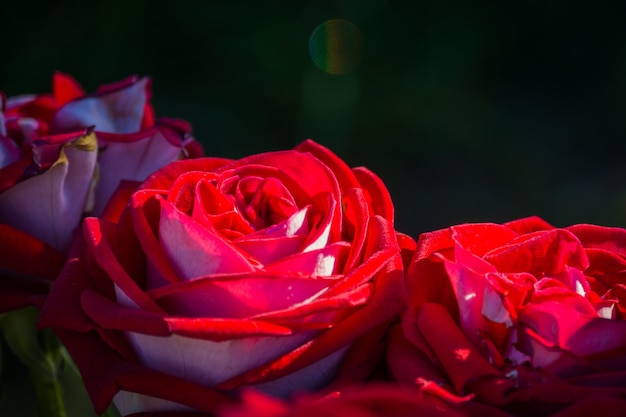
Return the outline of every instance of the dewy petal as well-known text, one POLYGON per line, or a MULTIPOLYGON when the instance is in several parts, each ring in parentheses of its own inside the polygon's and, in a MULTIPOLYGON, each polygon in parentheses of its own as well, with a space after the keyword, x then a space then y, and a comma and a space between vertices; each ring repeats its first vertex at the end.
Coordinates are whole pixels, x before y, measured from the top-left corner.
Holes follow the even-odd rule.
POLYGON ((159 227, 159 240, 165 252, 177 271, 180 278, 186 280, 217 273, 240 272, 254 271, 253 265, 247 260, 245 256, 220 236, 213 233, 193 220, 188 216, 180 212, 172 203, 161 200, 161 217, 159 227))
POLYGON ((87 133, 62 148, 61 156, 51 168, 39 175, 27 179, 0 194, 0 222, 12 225, 17 228, 37 237, 59 250, 66 251, 69 245, 72 234, 81 221, 86 198, 92 181, 96 162, 96 139, 94 133, 87 133))
POLYGON ((116 136, 103 134, 98 134, 100 150, 98 159, 99 167, 99 179, 96 190, 96 200, 93 215, 100 216, 109 198, 122 180, 143 181, 156 170, 180 158, 182 154, 181 145, 172 144, 164 134, 163 127, 158 126, 147 131, 131 135, 116 136))
POLYGON ((55 131, 69 131, 80 128, 95 126, 96 131, 115 133, 132 133, 140 130, 142 120, 149 93, 148 89, 150 81, 148 78, 143 78, 123 88, 100 94, 86 96, 68 103, 57 111, 51 123, 51 128, 55 131))

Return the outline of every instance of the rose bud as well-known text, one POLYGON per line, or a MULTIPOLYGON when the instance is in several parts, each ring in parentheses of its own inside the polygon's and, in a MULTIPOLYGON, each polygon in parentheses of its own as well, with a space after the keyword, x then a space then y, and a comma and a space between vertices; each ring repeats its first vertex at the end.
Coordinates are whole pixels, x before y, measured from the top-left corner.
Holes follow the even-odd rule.
POLYGON ((555 228, 536 216, 503 224, 464 224, 421 235, 412 263, 406 274, 409 305, 402 317, 402 328, 396 327, 390 332, 387 359, 393 377, 404 384, 410 384, 423 391, 425 386, 436 387, 443 400, 478 403, 505 410, 512 415, 588 415, 590 408, 601 414, 619 415, 626 412, 626 274, 626 229, 577 224, 566 228, 555 228))
POLYGON ((264 153, 237 160, 206 158, 174 162, 153 174, 131 195, 121 189, 113 197, 102 218, 87 218, 66 265, 42 309, 42 325, 54 328, 79 367, 97 413, 103 411, 112 399, 123 414, 191 409, 208 413, 232 399, 241 387, 249 387, 284 398, 298 391, 320 389, 328 384, 361 380, 370 375, 382 353, 381 340, 390 320, 406 306, 402 259, 393 224, 393 205, 383 182, 366 168, 351 169, 328 149, 308 140, 293 150, 264 153))

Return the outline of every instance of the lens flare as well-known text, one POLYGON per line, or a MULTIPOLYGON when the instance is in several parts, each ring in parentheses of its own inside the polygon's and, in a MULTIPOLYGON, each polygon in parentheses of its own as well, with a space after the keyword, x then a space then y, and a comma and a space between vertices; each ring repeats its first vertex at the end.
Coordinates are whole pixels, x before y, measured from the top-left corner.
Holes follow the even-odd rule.
POLYGON ((328 73, 337 75, 344 74, 354 71, 358 66, 361 60, 362 54, 362 36, 360 31, 357 26, 347 20, 337 19, 333 19, 324 22, 318 26, 313 32, 309 41, 309 50, 311 58, 317 67, 328 73))

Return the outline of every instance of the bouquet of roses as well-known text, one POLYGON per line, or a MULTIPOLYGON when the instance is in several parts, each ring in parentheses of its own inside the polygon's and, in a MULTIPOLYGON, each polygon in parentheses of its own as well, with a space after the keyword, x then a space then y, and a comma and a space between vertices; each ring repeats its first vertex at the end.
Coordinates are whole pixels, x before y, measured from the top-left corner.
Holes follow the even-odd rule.
MULTIPOLYGON (((395 230, 393 201, 382 180, 364 167, 351 168, 332 151, 308 139, 290 150, 263 153, 234 160, 212 155, 203 158, 186 122, 154 117, 149 78, 130 78, 87 95, 70 76, 55 74, 52 94, 3 99, 0 117, 0 306, 5 340, 31 369, 42 368, 42 358, 56 358, 52 370, 64 363, 77 367, 96 414, 135 416, 543 416, 624 415, 626 407, 626 229, 582 224, 558 229, 536 216, 501 224, 462 224, 412 237, 395 230), (26 311, 30 321, 14 320, 26 311), (22 344, 24 332, 36 335, 22 344)), ((45 393, 39 396, 41 415, 63 415, 63 402, 47 403, 45 393)), ((34 381, 45 379, 53 389, 64 389, 54 372, 35 373, 34 381)))

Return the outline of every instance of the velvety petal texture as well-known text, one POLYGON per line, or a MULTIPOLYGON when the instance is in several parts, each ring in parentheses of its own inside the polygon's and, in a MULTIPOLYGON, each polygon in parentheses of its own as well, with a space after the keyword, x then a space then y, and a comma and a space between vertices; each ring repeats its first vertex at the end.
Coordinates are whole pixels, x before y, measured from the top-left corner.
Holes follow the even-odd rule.
POLYGON ((610 415, 626 414, 626 324, 623 307, 626 264, 626 230, 592 225, 576 225, 565 228, 556 228, 534 216, 504 224, 464 224, 421 235, 406 275, 409 304, 402 317, 402 323, 389 334, 387 360, 392 376, 401 383, 423 391, 428 384, 437 384, 441 398, 469 404, 481 404, 492 410, 501 409, 513 415, 584 415, 595 406, 601 409, 606 401, 614 405, 610 415))
MULTIPOLYGON (((54 73, 51 94, 23 95, 6 99, 0 91, 0 224, 26 233, 62 254, 67 252, 73 235, 87 213, 102 214, 111 196, 121 184, 131 181, 142 181, 150 174, 168 163, 182 158, 199 156, 201 150, 190 134, 190 127, 185 121, 166 119, 156 120, 151 104, 151 82, 149 78, 130 77, 117 83, 101 86, 96 93, 86 94, 78 83, 70 76, 62 73, 54 73)), ((20 271, 0 263, 0 268, 8 278, 0 282, 2 286, 20 293, 31 286, 15 287, 20 271)), ((2 235, 3 242, 13 239, 13 235, 2 235)), ((49 267, 55 277, 60 270, 49 267)), ((8 310, 9 303, 1 305, 0 309, 8 310)), ((12 306, 25 304, 14 302, 12 306)))
MULTIPOLYGON (((212 412, 246 386, 287 399, 295 392, 320 389, 332 381, 365 379, 371 373, 382 352, 380 348, 385 329, 406 304, 401 249, 393 224, 393 206, 382 181, 367 169, 352 169, 326 148, 308 140, 293 150, 259 154, 236 160, 205 158, 173 162, 150 176, 135 192, 116 192, 104 217, 86 219, 73 247, 73 251, 42 310, 42 325, 54 328, 78 364, 97 412, 102 412, 112 399, 128 415, 142 412, 194 410, 212 412), (104 351, 111 366, 95 366, 104 351), (129 381, 129 368, 143 370, 129 381)), ((414 246, 414 241, 404 236, 402 248, 414 246)), ((72 109, 72 117, 79 118, 80 112, 72 109)))

